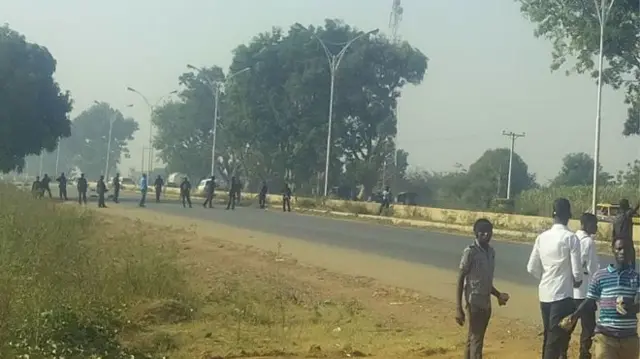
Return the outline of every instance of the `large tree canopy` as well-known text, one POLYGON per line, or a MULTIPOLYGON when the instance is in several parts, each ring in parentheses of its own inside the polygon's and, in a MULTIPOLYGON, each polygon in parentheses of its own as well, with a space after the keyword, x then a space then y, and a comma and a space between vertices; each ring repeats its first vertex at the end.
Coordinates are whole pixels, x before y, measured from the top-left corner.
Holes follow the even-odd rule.
POLYGON ((133 134, 139 129, 138 124, 133 118, 125 118, 121 112, 104 103, 94 105, 77 116, 72 123, 72 135, 61 148, 61 156, 69 156, 73 165, 77 167, 90 178, 94 178, 105 173, 106 158, 108 143, 110 122, 113 121, 111 144, 109 159, 109 171, 115 169, 120 162, 122 156, 129 157, 128 142, 133 140, 133 134))
POLYGON ((59 140, 70 135, 70 123, 68 116, 72 106, 68 92, 62 92, 53 78, 56 67, 56 61, 46 48, 26 41, 24 37, 7 26, 2 26, 0 30, 0 172, 6 172, 16 169, 21 170, 26 156, 39 153, 44 149, 50 151, 55 149, 59 140))
MULTIPOLYGON (((593 172, 594 162, 592 157, 585 153, 571 153, 564 156, 562 162, 562 166, 556 178, 552 181, 552 185, 557 186, 571 186, 588 185, 592 183, 593 179, 593 172)), ((610 175, 602 170, 601 164, 598 171, 599 173, 599 183, 606 183, 611 179, 610 175)))
MULTIPOLYGON (((600 26, 598 12, 601 1, 583 0, 515 0, 520 3, 522 13, 537 26, 535 36, 549 38, 553 44, 553 56, 552 69, 556 70, 567 64, 571 64, 567 72, 587 73, 596 78, 598 74, 596 57, 599 52, 600 26)), ((628 114, 623 131, 624 135, 640 134, 640 52, 640 18, 637 0, 606 0, 604 5, 613 4, 606 20, 606 28, 604 34, 604 56, 607 60, 603 76, 604 81, 615 88, 623 88, 626 92, 626 102, 629 106, 628 114)))

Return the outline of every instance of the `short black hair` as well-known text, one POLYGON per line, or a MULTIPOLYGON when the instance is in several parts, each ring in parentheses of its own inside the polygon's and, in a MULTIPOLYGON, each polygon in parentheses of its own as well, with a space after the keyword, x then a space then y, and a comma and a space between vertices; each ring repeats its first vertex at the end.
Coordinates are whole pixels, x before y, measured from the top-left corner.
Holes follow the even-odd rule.
POLYGON ((580 222, 582 226, 583 227, 588 226, 586 225, 597 223, 597 218, 594 214, 590 213, 585 213, 581 215, 580 222))
POLYGON ((619 202, 619 207, 624 210, 629 209, 630 207, 630 205, 628 199, 621 199, 619 202))
POLYGON ((559 198, 554 201, 553 206, 553 217, 558 218, 565 219, 569 219, 571 216, 571 205, 569 200, 565 198, 559 198))
POLYGON ((492 229, 493 227, 492 223, 487 219, 485 218, 481 218, 476 220, 473 226, 473 229, 474 233, 478 231, 480 228, 485 227, 492 229))

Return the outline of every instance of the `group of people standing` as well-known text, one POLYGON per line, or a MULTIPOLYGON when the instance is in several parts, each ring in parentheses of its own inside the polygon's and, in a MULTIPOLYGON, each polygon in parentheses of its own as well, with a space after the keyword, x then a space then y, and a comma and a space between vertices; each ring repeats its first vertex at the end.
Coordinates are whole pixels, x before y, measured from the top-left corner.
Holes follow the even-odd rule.
MULTIPOLYGON (((638 359, 640 342, 637 331, 637 314, 640 309, 640 276, 635 269, 635 249, 633 244, 632 221, 640 206, 631 208, 627 199, 620 200, 620 211, 614 220, 610 246, 614 261, 602 270, 599 265, 595 242, 598 226, 598 219, 594 214, 586 213, 580 217, 581 228, 574 233, 567 226, 572 215, 570 202, 565 198, 555 200, 553 207, 553 226, 537 237, 527 264, 527 271, 539 280, 538 293, 543 326, 542 359, 566 359, 571 336, 579 320, 581 324, 579 359, 638 359)), ((501 306, 509 301, 509 295, 498 291, 493 285, 495 253, 490 244, 494 226, 486 219, 479 219, 474 226, 475 241, 463 251, 458 280, 456 321, 462 326, 468 314, 469 328, 465 359, 482 359, 483 342, 491 314, 491 296, 495 296, 501 306)))

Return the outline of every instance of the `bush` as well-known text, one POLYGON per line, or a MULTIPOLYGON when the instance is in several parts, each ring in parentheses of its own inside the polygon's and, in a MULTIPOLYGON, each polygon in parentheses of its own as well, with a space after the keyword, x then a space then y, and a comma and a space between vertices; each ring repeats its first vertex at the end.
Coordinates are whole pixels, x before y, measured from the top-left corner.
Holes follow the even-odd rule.
POLYGON ((186 301, 186 283, 182 271, 176 265, 177 249, 161 244, 150 244, 142 240, 140 232, 104 233, 105 228, 112 228, 92 212, 69 206, 57 205, 45 200, 34 200, 28 194, 8 185, 0 184, 0 322, 0 357, 6 358, 27 355, 32 359, 57 357, 52 355, 50 349, 55 348, 62 358, 88 358, 94 353, 105 359, 118 359, 131 353, 119 347, 116 336, 125 326, 127 308, 148 301, 160 298, 175 298, 186 301))

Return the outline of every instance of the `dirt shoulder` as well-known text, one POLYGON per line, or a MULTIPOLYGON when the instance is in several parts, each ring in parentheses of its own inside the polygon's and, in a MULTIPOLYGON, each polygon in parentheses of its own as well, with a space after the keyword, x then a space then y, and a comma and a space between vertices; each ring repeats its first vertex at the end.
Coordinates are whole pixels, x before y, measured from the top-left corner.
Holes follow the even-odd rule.
MULTIPOLYGON (((347 250, 316 245, 298 240, 249 231, 212 223, 159 214, 143 209, 109 208, 104 212, 109 218, 126 217, 137 226, 147 226, 149 235, 175 239, 180 247, 180 258, 197 278, 194 282, 200 290, 218 292, 220 283, 226 283, 231 276, 255 289, 262 286, 265 297, 255 297, 248 302, 260 303, 267 300, 274 286, 286 288, 287 295, 309 301, 301 307, 313 307, 314 316, 324 317, 307 320, 309 313, 295 309, 284 315, 283 325, 269 324, 269 334, 259 334, 264 339, 252 342, 253 329, 262 327, 259 323, 237 331, 237 344, 227 343, 229 353, 242 342, 255 349, 254 354, 244 348, 240 354, 246 357, 310 356, 315 357, 342 357, 363 355, 388 358, 415 358, 424 357, 450 359, 462 357, 466 329, 458 327, 453 320, 454 273, 347 250), (333 307, 332 314, 316 314, 333 307)), ((502 290, 510 293, 513 297, 511 306, 500 308, 496 305, 486 341, 486 358, 537 358, 540 345, 536 291, 504 283, 498 283, 502 290)), ((211 333, 207 320, 203 319, 199 326, 167 327, 165 331, 187 333, 180 340, 182 353, 173 358, 215 358, 214 353, 209 353, 211 333)), ((205 306, 205 312, 213 309, 205 306)))

